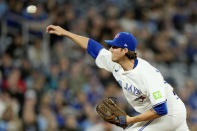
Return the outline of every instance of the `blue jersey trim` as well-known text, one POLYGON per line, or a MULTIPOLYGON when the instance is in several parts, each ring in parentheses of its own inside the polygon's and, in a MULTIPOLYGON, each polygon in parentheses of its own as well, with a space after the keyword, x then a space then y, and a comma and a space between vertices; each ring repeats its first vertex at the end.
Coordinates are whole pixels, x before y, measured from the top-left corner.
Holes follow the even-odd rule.
POLYGON ((100 50, 103 49, 103 46, 99 43, 93 40, 94 39, 89 39, 87 49, 88 52, 95 60, 98 55, 100 50))
POLYGON ((166 102, 167 100, 166 98, 166 100, 161 102, 154 105, 152 106, 155 107, 166 102))
POLYGON ((158 113, 156 114, 162 115, 166 115, 168 113, 166 101, 162 103, 158 105, 158 104, 152 108, 158 113))
POLYGON ((134 61, 134 64, 133 69, 137 66, 138 62, 138 61, 137 57, 134 61))

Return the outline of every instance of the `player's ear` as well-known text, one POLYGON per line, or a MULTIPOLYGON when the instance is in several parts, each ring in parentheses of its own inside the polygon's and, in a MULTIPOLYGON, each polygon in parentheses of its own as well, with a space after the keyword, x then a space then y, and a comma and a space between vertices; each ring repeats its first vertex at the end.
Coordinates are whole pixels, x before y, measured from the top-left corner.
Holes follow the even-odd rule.
POLYGON ((124 53, 126 54, 129 50, 127 48, 123 48, 124 53))

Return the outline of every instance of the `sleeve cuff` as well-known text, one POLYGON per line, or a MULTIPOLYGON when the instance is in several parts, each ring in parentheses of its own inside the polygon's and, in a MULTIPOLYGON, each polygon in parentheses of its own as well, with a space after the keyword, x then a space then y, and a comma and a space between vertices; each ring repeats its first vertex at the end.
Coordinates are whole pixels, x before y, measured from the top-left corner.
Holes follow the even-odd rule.
POLYGON ((153 106, 153 109, 158 113, 156 114, 162 115, 166 115, 168 112, 166 101, 162 102, 153 106))
POLYGON ((98 55, 101 49, 103 49, 103 46, 99 43, 93 40, 94 39, 89 39, 88 44, 87 50, 90 55, 91 55, 95 60, 98 55))

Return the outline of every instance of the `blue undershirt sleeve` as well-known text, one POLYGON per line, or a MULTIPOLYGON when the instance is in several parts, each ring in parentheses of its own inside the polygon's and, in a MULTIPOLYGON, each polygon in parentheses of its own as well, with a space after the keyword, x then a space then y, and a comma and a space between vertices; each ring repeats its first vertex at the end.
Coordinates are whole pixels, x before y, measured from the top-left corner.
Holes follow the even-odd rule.
POLYGON ((152 108, 158 113, 156 114, 162 115, 166 115, 168 112, 166 101, 165 102, 154 107, 152 108))
POLYGON ((87 49, 88 52, 95 60, 98 55, 100 50, 104 48, 101 44, 97 42, 92 39, 89 39, 87 49))

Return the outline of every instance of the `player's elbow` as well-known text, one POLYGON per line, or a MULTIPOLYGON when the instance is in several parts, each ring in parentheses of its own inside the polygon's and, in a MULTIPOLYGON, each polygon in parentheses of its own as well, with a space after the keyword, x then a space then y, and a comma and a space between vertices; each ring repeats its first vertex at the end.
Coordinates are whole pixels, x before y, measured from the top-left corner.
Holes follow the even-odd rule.
POLYGON ((157 114, 160 115, 164 115, 168 114, 168 111, 166 102, 165 102, 161 104, 154 107, 153 107, 157 114))

